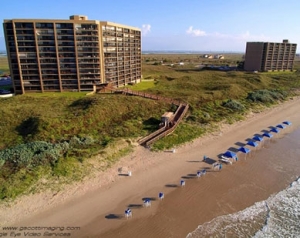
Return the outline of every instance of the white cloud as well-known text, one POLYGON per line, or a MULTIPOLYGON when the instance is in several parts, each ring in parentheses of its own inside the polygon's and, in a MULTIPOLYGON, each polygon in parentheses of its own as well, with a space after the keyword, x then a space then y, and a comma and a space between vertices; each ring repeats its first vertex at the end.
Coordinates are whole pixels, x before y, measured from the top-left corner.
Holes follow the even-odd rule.
POLYGON ((220 33, 219 32, 209 33, 208 35, 215 38, 229 39, 233 40, 242 41, 268 41, 270 38, 262 34, 260 35, 253 35, 248 31, 244 32, 246 33, 237 34, 233 35, 220 33))
POLYGON ((144 35, 148 34, 151 30, 151 25, 149 24, 143 24, 142 27, 142 34, 144 35))
POLYGON ((191 26, 186 30, 186 34, 194 36, 206 36, 210 38, 222 39, 226 39, 238 41, 266 41, 270 40, 270 38, 262 34, 258 35, 254 35, 247 31, 243 33, 237 34, 226 34, 218 32, 206 32, 199 29, 195 29, 193 28, 195 27, 191 26))
POLYGON ((207 35, 206 32, 199 29, 193 29, 193 26, 190 26, 186 32, 188 34, 195 36, 205 36, 207 35))

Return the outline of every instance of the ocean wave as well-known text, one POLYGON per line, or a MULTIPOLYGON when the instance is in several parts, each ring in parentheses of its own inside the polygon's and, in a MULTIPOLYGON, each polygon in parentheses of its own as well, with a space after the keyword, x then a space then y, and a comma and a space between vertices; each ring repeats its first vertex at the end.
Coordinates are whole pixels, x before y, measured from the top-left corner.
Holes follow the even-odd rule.
POLYGON ((300 224, 299 220, 300 216, 300 177, 292 183, 289 187, 274 195, 270 196, 267 200, 255 203, 254 205, 236 213, 217 217, 209 222, 199 225, 196 230, 187 235, 187 238, 210 237, 252 237, 256 238, 277 237, 300 237, 300 224))

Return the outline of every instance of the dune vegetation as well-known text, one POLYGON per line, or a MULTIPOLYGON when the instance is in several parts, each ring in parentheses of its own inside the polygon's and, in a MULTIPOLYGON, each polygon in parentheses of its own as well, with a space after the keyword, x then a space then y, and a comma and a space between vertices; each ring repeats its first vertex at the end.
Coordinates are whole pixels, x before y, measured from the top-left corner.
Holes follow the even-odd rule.
MULTIPOLYGON (((80 180, 92 172, 96 164, 97 169, 104 170, 110 166, 122 156, 130 151, 137 140, 158 128, 161 115, 167 111, 175 111, 176 107, 163 101, 156 101, 139 97, 108 93, 102 94, 87 95, 83 93, 36 93, 21 95, 10 98, 0 99, 0 199, 5 200, 14 198, 21 194, 39 191, 39 188, 52 187, 57 184, 80 180), (37 187, 45 178, 47 182, 37 187)), ((163 150, 190 141, 204 134, 215 130, 220 122, 231 123, 243 119, 250 111, 257 112, 264 108, 285 100, 297 94, 300 87, 300 72, 288 72, 250 73, 239 71, 226 71, 203 70, 197 65, 206 63, 196 56, 166 55, 143 55, 143 82, 129 87, 133 90, 138 90, 179 100, 190 104, 188 115, 172 134, 158 141, 152 146, 152 150, 163 150), (169 65, 180 61, 186 62, 184 66, 169 65)), ((233 59, 226 61, 226 65, 236 64, 239 59, 235 54, 233 59)), ((220 60, 214 63, 221 65, 220 60)))

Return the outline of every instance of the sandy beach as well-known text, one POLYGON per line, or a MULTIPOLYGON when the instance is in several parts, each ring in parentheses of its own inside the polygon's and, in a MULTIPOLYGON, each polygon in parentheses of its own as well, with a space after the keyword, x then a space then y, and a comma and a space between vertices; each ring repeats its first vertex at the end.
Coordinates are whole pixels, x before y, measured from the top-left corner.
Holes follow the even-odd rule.
POLYGON ((202 161, 203 154, 216 161, 219 155, 231 147, 238 148, 237 142, 245 143, 247 139, 286 120, 294 123, 279 135, 264 145, 266 149, 300 126, 300 97, 294 99, 260 113, 249 115, 247 120, 230 125, 223 125, 219 132, 209 135, 177 148, 175 154, 169 151, 161 152, 153 152, 138 146, 133 153, 123 158, 107 171, 99 173, 95 178, 79 184, 67 186, 64 191, 54 194, 49 191, 45 193, 22 197, 9 206, 5 205, 0 205, 0 226, 6 226, 11 225, 19 227, 69 227, 72 237, 184 237, 197 228, 197 226, 218 216, 235 212, 245 208, 284 188, 299 175, 300 166, 294 166, 293 161, 288 160, 281 162, 278 158, 274 158, 274 163, 270 163, 270 158, 262 160, 257 159, 268 157, 261 146, 246 156, 238 153, 239 161, 231 165, 224 165, 221 171, 213 170, 211 165, 202 161), (128 220, 124 218, 124 211, 128 206, 132 208, 133 217, 128 220), (120 176, 118 170, 121 166, 125 171, 132 170, 132 177, 120 176), (198 179, 195 176, 196 171, 204 168, 208 169, 206 175, 198 179), (151 198, 152 206, 147 208, 143 207, 143 198, 151 198), (162 202, 156 198, 159 192, 165 192, 165 198, 162 202), (186 180, 186 186, 181 188, 178 183, 182 178, 186 180), (81 228, 75 231, 75 227, 81 228))

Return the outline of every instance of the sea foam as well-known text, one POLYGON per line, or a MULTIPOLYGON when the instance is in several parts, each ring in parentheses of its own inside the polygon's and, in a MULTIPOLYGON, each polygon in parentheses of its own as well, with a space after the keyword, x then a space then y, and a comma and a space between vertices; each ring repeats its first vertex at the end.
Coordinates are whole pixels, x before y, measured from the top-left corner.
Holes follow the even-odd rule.
POLYGON ((274 195, 270 196, 267 200, 255 203, 254 205, 236 213, 217 217, 209 222, 202 224, 194 231, 187 235, 187 238, 206 237, 252 237, 256 238, 277 237, 300 237, 300 224, 299 220, 300 216, 300 177, 289 186, 289 187, 274 195))

